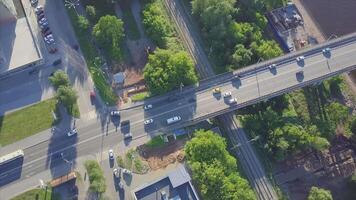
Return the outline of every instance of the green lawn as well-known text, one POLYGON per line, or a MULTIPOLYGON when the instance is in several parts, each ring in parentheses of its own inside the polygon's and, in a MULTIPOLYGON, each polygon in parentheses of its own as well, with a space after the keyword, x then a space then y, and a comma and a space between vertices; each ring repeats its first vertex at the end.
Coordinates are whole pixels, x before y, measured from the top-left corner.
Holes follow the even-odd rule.
POLYGON ((101 69, 94 64, 95 58, 99 56, 98 53, 95 48, 90 41, 92 40, 92 38, 88 32, 84 32, 79 29, 77 22, 77 16, 73 9, 67 9, 68 14, 72 23, 74 29, 82 51, 86 60, 87 64, 96 88, 99 92, 99 94, 103 101, 111 105, 113 105, 117 102, 117 98, 118 98, 106 80, 104 73, 101 69))
POLYGON ((46 189, 40 189, 38 188, 27 191, 11 199, 12 200, 60 200, 60 196, 57 194, 52 194, 52 190, 49 186, 46 193, 46 189))
POLYGON ((142 101, 149 96, 148 93, 149 92, 143 92, 135 94, 130 97, 132 101, 142 101))
POLYGON ((150 141, 145 144, 147 146, 151 148, 155 148, 164 146, 165 144, 165 143, 162 137, 161 136, 157 136, 153 138, 150 141))
POLYGON ((56 99, 48 99, 50 100, 43 101, 39 103, 23 109, 13 112, 2 117, 0 117, 0 145, 4 146, 5 145, 10 144, 17 141, 47 129, 51 127, 55 122, 52 113, 56 108, 56 99))

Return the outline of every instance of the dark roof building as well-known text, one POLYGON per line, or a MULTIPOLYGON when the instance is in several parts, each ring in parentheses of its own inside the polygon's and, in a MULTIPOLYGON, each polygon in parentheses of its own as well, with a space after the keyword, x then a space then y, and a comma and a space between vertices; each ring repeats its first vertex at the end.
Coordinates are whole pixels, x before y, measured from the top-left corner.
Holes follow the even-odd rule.
POLYGON ((191 183, 191 179, 189 175, 185 169, 181 164, 177 169, 170 173, 165 177, 152 183, 143 186, 133 191, 133 193, 135 200, 199 200, 196 191, 191 183))

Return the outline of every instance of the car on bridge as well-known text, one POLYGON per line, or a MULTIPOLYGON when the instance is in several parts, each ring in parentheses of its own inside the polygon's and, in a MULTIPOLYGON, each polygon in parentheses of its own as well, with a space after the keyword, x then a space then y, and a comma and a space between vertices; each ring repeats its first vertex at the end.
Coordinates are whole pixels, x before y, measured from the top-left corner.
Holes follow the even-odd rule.
POLYGON ((167 119, 167 123, 168 125, 171 124, 175 123, 181 120, 181 117, 179 116, 174 116, 174 117, 167 119))

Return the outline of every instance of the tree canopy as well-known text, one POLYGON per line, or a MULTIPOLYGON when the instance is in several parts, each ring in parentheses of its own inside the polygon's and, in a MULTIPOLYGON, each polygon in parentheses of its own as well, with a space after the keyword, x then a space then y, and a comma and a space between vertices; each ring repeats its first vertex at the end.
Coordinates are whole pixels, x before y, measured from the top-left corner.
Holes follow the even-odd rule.
POLYGON ((60 86, 57 91, 56 95, 57 99, 61 102, 70 110, 72 110, 73 106, 76 102, 78 97, 76 91, 74 90, 69 86, 60 86))
POLYGON ((53 76, 50 76, 49 79, 50 82, 56 89, 60 87, 61 86, 68 86, 69 84, 69 79, 67 74, 62 70, 58 70, 53 73, 53 76))
POLYGON ((144 79, 152 94, 162 94, 176 88, 179 88, 182 83, 185 86, 193 84, 197 82, 197 77, 194 68, 194 64, 190 56, 186 52, 182 51, 175 52, 170 50, 157 49, 153 54, 149 55, 148 62, 144 69, 144 79))
POLYGON ((226 144, 223 138, 210 131, 199 130, 194 133, 195 137, 185 145, 185 151, 187 160, 193 172, 193 178, 198 184, 204 200, 214 200, 218 199, 223 200, 237 200, 241 199, 248 200, 252 200, 256 199, 255 195, 247 181, 239 176, 237 170, 236 159, 230 155, 226 149, 226 144))
POLYGON ((310 191, 308 196, 308 200, 331 200, 333 199, 330 191, 328 190, 326 190, 322 188, 318 188, 313 186, 310 191))
POLYGON ((166 46, 167 41, 167 37, 171 36, 172 34, 172 28, 169 23, 170 23, 166 17, 165 17, 161 7, 159 3, 158 2, 154 2, 152 3, 148 3, 145 7, 142 13, 143 18, 142 21, 143 24, 146 32, 149 37, 155 42, 158 47, 162 48, 166 46))
POLYGON ((106 51, 114 60, 118 61, 122 59, 122 55, 121 46, 124 36, 124 31, 123 24, 122 20, 117 18, 116 16, 107 15, 102 17, 101 17, 98 22, 94 27, 92 33, 95 38, 99 44, 99 45, 103 47, 106 51))

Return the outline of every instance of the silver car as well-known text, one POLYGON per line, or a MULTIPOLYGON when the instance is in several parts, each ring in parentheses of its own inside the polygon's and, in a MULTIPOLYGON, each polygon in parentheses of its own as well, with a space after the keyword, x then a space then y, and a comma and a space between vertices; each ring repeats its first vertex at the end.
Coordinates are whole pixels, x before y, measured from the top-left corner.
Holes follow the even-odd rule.
POLYGON ((144 121, 144 124, 147 125, 153 123, 153 119, 148 119, 144 121))

